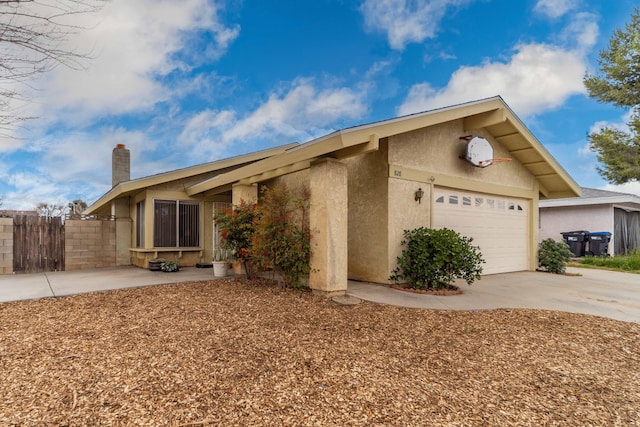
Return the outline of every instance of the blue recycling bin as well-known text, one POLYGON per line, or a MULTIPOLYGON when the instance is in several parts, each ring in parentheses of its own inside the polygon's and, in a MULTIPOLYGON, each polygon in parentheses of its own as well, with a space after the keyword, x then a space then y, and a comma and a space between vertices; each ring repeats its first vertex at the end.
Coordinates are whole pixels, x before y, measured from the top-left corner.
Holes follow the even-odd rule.
POLYGON ((611 237, 611 232, 588 232, 588 239, 589 245, 588 254, 596 256, 608 256, 608 248, 611 237))
POLYGON ((571 251, 575 257, 581 257, 585 256, 586 249, 586 245, 588 241, 588 231, 571 231, 569 232, 563 232, 561 233, 566 243, 568 244, 571 251))

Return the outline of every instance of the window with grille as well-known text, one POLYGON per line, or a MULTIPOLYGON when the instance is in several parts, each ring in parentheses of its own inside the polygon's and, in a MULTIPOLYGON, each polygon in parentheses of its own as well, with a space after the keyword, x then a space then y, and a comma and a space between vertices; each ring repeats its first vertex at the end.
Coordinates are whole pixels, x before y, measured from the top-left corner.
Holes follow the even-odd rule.
POLYGON ((199 247, 199 242, 200 228, 199 213, 200 207, 198 202, 174 200, 154 200, 154 247, 199 247))

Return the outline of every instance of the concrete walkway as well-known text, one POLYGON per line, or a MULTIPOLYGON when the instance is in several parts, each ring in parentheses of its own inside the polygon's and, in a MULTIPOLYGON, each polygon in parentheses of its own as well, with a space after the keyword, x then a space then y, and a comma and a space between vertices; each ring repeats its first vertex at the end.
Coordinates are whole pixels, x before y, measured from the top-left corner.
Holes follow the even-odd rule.
POLYGON ((0 302, 64 296, 91 292, 140 287, 152 285, 208 280, 213 279, 213 268, 182 268, 179 272, 171 273, 157 272, 135 267, 121 267, 99 269, 12 275, 0 275, 0 302))
MULTIPOLYGON (((383 285, 349 281, 347 295, 368 301, 413 308, 444 310, 479 310, 503 308, 526 308, 552 310, 589 314, 625 321, 640 323, 640 275, 599 270, 570 268, 568 272, 581 274, 581 276, 565 276, 534 272, 520 272, 485 276, 470 286, 463 282, 458 284, 465 293, 454 296, 430 296, 399 291, 383 285)), ((57 272, 22 275, 0 275, 0 302, 64 296, 90 292, 213 279, 213 269, 185 268, 176 273, 153 272, 135 267, 122 267, 103 269, 57 272)))
POLYGON ((580 274, 580 276, 557 275, 538 272, 523 272, 489 275, 469 286, 464 282, 456 283, 463 291, 463 295, 449 296, 436 296, 416 294, 393 289, 386 286, 360 282, 349 282, 348 294, 361 299, 374 302, 406 307, 442 310, 477 310, 507 308, 523 308, 552 310, 595 315, 624 321, 640 323, 640 275, 636 274, 581 268, 568 268, 566 272, 580 274))

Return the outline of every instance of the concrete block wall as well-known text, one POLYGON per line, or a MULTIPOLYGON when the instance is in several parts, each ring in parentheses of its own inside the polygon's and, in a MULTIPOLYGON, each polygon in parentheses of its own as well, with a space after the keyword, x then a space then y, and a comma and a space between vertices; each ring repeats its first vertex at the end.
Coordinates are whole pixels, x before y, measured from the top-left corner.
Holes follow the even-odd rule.
POLYGON ((65 220, 65 270, 77 270, 116 266, 116 221, 90 220, 65 220))
POLYGON ((0 274, 13 274, 13 218, 0 218, 0 274))

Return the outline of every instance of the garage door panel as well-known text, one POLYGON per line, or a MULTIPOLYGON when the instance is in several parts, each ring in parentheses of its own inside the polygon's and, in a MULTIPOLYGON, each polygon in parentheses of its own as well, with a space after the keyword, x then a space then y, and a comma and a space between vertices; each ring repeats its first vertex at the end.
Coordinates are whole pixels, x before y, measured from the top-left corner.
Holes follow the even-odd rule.
POLYGON ((528 270, 529 235, 528 231, 529 217, 527 200, 475 193, 440 189, 436 189, 436 200, 434 212, 434 228, 450 228, 465 236, 473 238, 473 245, 480 247, 483 257, 487 261, 484 267, 484 274, 489 274, 502 272, 528 270))

